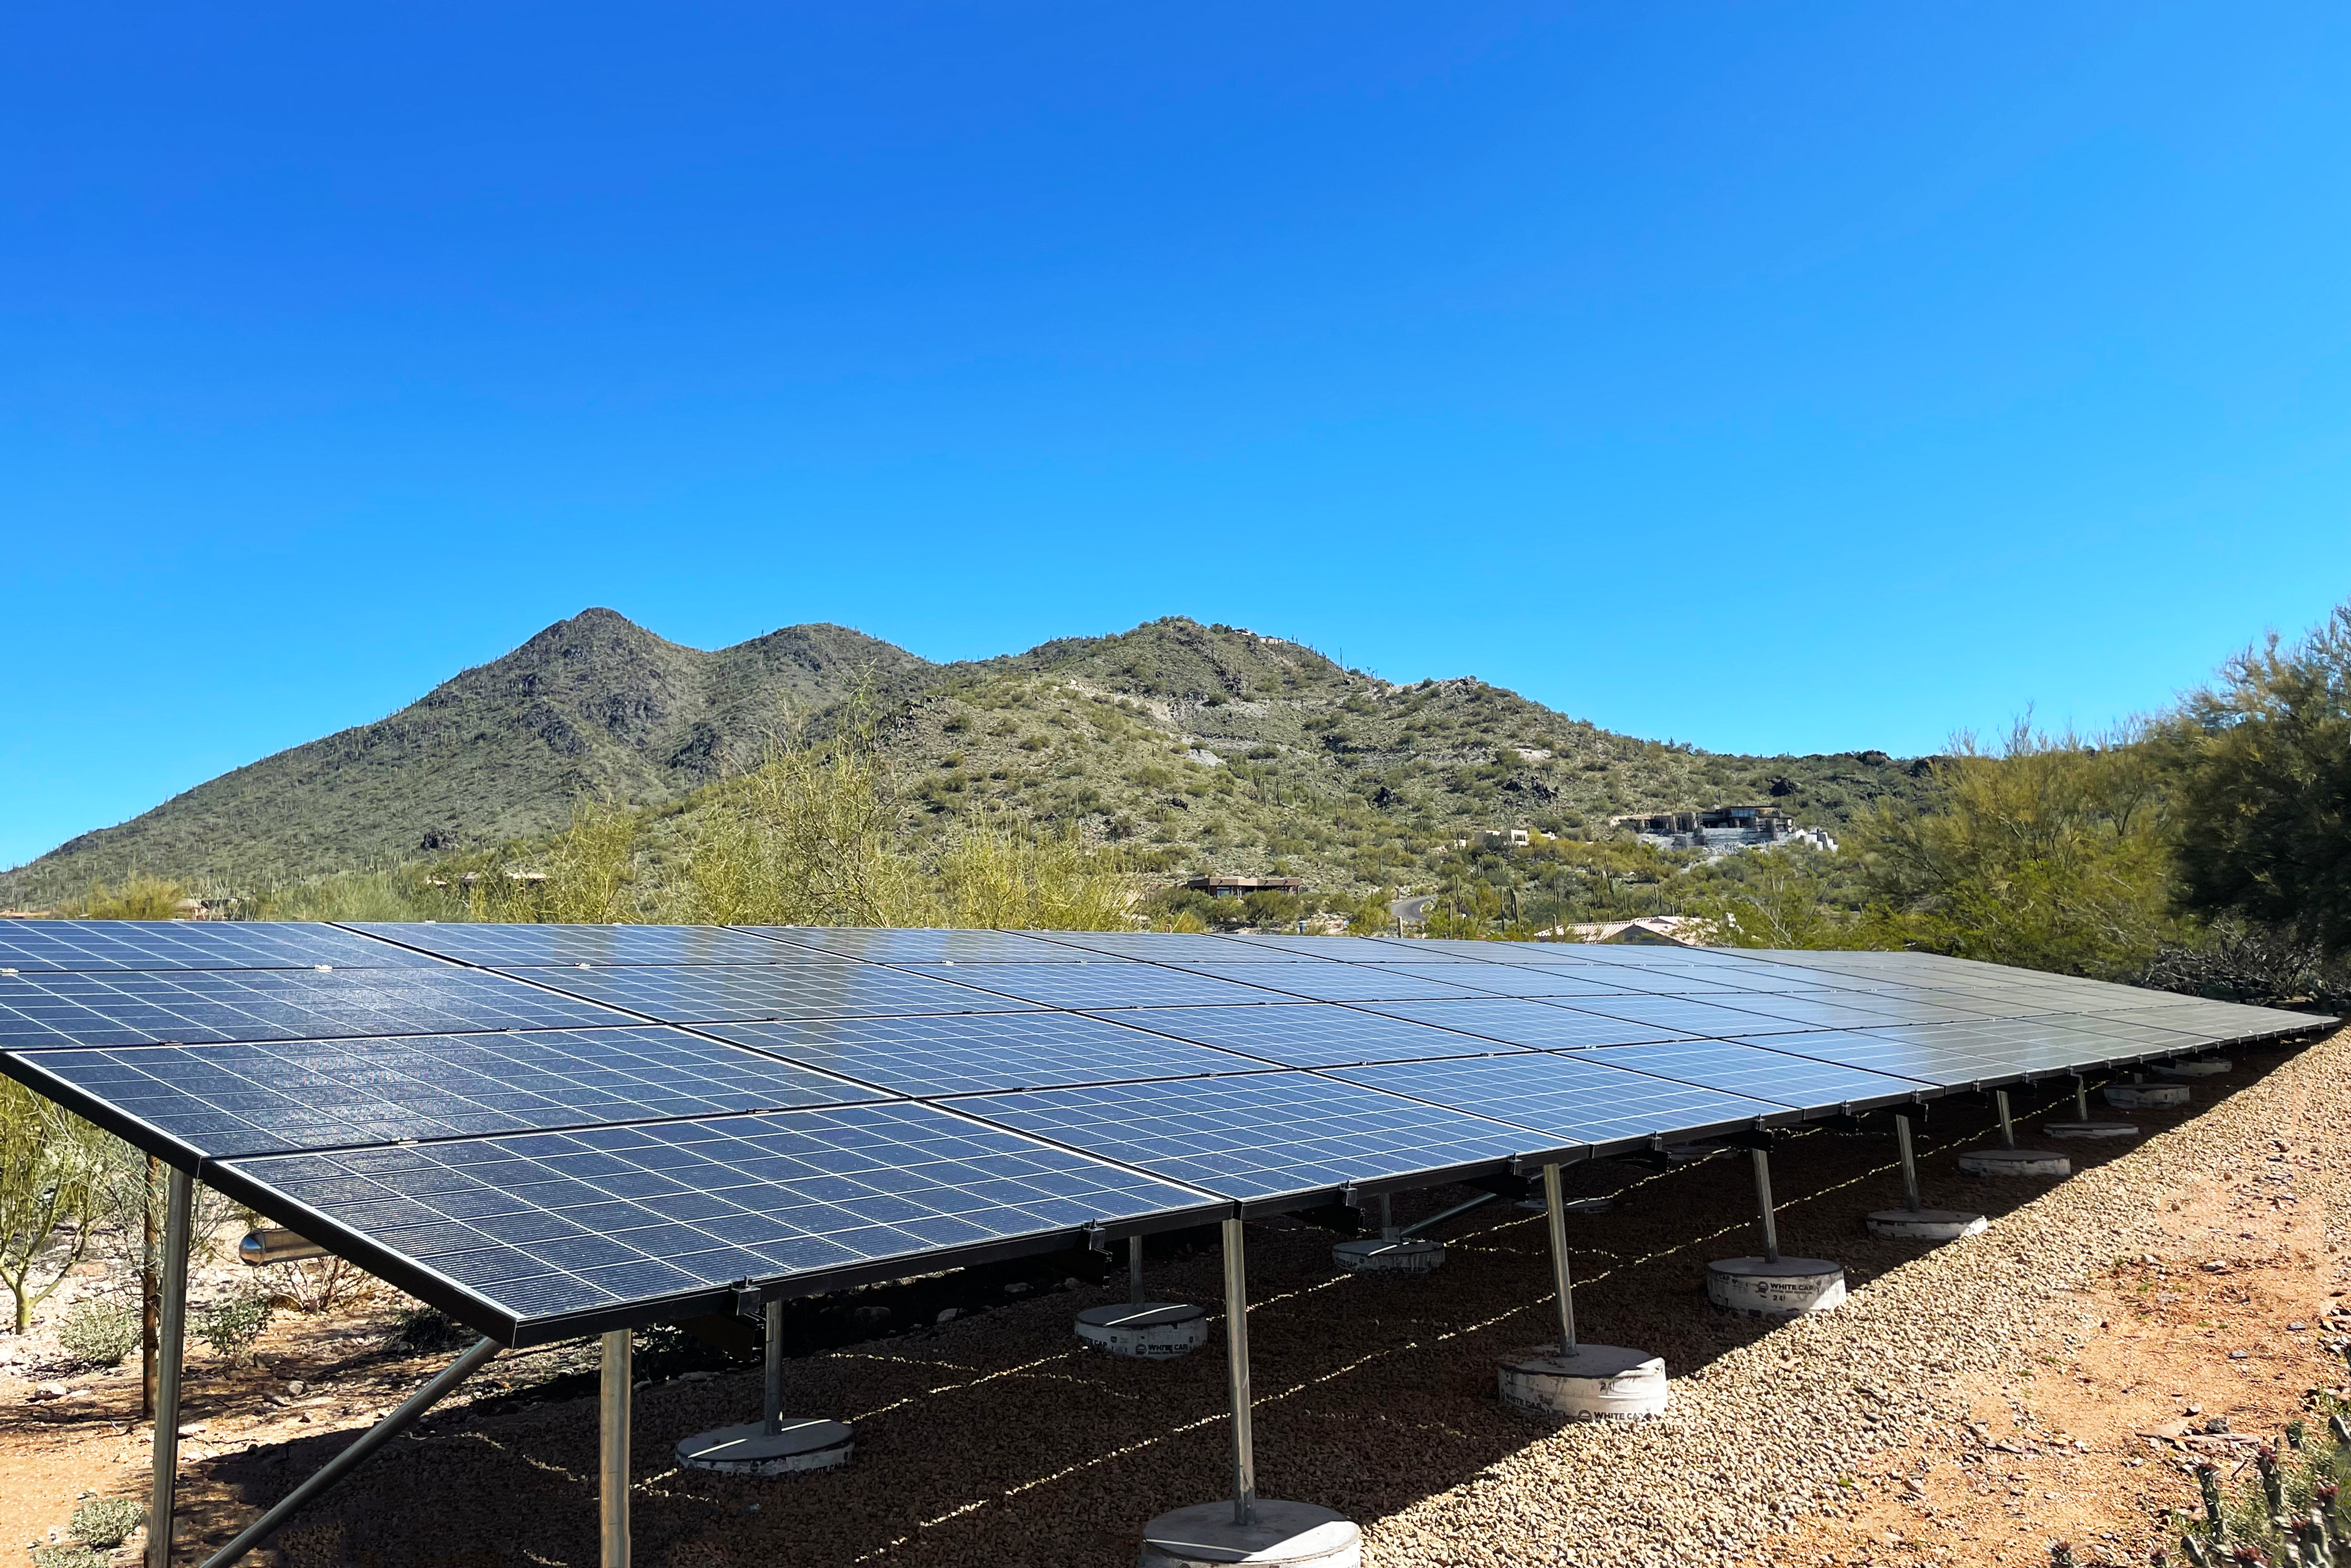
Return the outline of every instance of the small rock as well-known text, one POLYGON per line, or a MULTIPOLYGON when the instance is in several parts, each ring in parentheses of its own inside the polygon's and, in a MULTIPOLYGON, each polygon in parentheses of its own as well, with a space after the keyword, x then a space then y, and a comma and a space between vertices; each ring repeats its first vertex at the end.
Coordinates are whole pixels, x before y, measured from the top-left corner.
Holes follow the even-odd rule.
POLYGON ((2289 1332, 2305 1332, 2308 1327, 2307 1322, 2303 1321, 2293 1321, 2286 1325, 2289 1332))
POLYGON ((308 1391, 308 1385, 302 1379, 292 1379, 286 1384, 286 1391, 290 1396, 299 1397, 308 1391))
POLYGON ((938 1324, 945 1324, 952 1322, 961 1315, 958 1308, 950 1307, 942 1310, 934 1321, 938 1324))
POLYGON ((2228 1358, 2234 1361, 2248 1359, 2249 1353, 2241 1349, 2238 1349, 2228 1352, 2228 1358))
POLYGON ((2231 1422, 2226 1416, 2215 1416, 2205 1424, 2205 1430, 2211 1435, 2224 1435, 2230 1433, 2231 1429, 2231 1422))

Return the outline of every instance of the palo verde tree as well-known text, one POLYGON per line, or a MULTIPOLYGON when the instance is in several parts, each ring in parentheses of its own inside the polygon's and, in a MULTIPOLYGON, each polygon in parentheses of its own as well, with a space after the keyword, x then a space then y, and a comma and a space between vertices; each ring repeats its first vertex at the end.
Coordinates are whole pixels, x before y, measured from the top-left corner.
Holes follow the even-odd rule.
POLYGON ((2175 735, 2184 753, 2179 806, 2179 861, 2186 902, 2199 912, 2243 916, 2337 958, 2351 953, 2351 603, 2345 603, 2297 646, 2283 652, 2276 637, 2229 662, 2216 685, 2186 700, 2175 735))
POLYGON ((107 1207, 110 1138, 99 1129, 13 1081, 0 1080, 0 1279, 14 1294, 16 1331, 28 1329, 33 1310, 55 1291, 68 1270, 90 1251, 99 1218, 107 1207))

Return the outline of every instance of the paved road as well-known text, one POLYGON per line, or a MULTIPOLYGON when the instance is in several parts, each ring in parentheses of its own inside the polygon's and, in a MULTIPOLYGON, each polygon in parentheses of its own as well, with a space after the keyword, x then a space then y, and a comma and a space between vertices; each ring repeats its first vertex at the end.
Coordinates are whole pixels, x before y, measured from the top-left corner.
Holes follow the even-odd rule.
POLYGON ((1407 925, 1425 924, 1426 909, 1440 897, 1436 894, 1408 896, 1393 901, 1390 906, 1392 915, 1407 925))

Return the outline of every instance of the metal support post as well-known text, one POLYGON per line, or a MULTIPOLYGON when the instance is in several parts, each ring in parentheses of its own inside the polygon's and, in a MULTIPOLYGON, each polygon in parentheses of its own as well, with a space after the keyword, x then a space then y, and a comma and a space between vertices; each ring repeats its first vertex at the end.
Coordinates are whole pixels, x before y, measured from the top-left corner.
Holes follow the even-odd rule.
POLYGON ((172 1549, 183 1365, 184 1354, 187 1277, 193 1220, 193 1182, 190 1175, 173 1166, 168 1172, 158 1331, 158 1349, 147 1554, 149 1568, 169 1568, 172 1549))
POLYGON ((2004 1147, 2012 1149, 2017 1147, 2009 1092, 2004 1090, 1995 1091, 1995 1100, 2004 1147))
POLYGON ((371 1454, 410 1427, 475 1369, 496 1354, 502 1347, 485 1337, 373 1427, 237 1535, 228 1544, 204 1561, 204 1568, 225 1568, 273 1536, 293 1515, 331 1487, 371 1454))
POLYGON ((2085 1078, 2077 1077, 2074 1081, 2074 1102, 2076 1119, 2083 1122, 2088 1122, 2090 1113, 2087 1093, 2088 1086, 2085 1078))
POLYGON ((1141 1233, 1130 1237, 1128 1244, 1128 1269, 1130 1290, 1130 1304, 1139 1306, 1144 1303, 1144 1240, 1141 1233))
POLYGON ((1922 1201, 1916 1163, 1912 1128, 1908 1116, 1896 1114, 1894 1119, 1902 1171, 1906 1209, 1914 1214, 1922 1211, 1922 1201))
POLYGON ((632 1350, 631 1331, 623 1329, 603 1334, 600 1414, 600 1506, 601 1568, 629 1568, 631 1558, 630 1497, 630 1448, 632 1396, 632 1350))
POLYGON ((1767 1151, 1758 1147, 1750 1152, 1762 1232, 1765 1260, 1775 1263, 1781 1259, 1778 1242, 1767 1151))
POLYGON ((1560 1356, 1570 1357, 1578 1352, 1573 1298, 1573 1284, 1562 1190, 1561 1166, 1552 1163, 1542 1167, 1560 1332, 1560 1356))
POLYGON ((1253 1522, 1256 1498, 1247 1321, 1247 1293, 1242 1221, 1233 1217, 1223 1221, 1222 1240, 1228 1329, 1228 1374, 1233 1416, 1233 1479, 1235 1522, 1243 1526, 1253 1522))
POLYGON ((1399 1238, 1394 1222, 1392 1195, 1384 1193, 1379 1196, 1379 1219, 1383 1240, 1394 1240, 1399 1238))
POLYGON ((779 1299, 770 1299, 764 1303, 763 1370, 763 1421, 765 1433, 772 1436, 780 1433, 784 1427, 782 1412, 784 1302, 779 1299))

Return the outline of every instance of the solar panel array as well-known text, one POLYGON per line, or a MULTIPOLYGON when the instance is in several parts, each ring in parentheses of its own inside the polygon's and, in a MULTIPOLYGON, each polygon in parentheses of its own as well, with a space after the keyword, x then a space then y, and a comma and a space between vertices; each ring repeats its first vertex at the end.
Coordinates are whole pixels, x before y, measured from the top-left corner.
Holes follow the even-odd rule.
POLYGON ((2313 1031, 2331 1020, 1915 954, 1750 952, 1353 937, 710 927, 14 922, 0 926, 0 1069, 510 1344, 712 1311, 739 1289, 799 1293, 1228 1216, 1272 1212, 1702 1136, 2313 1031))

